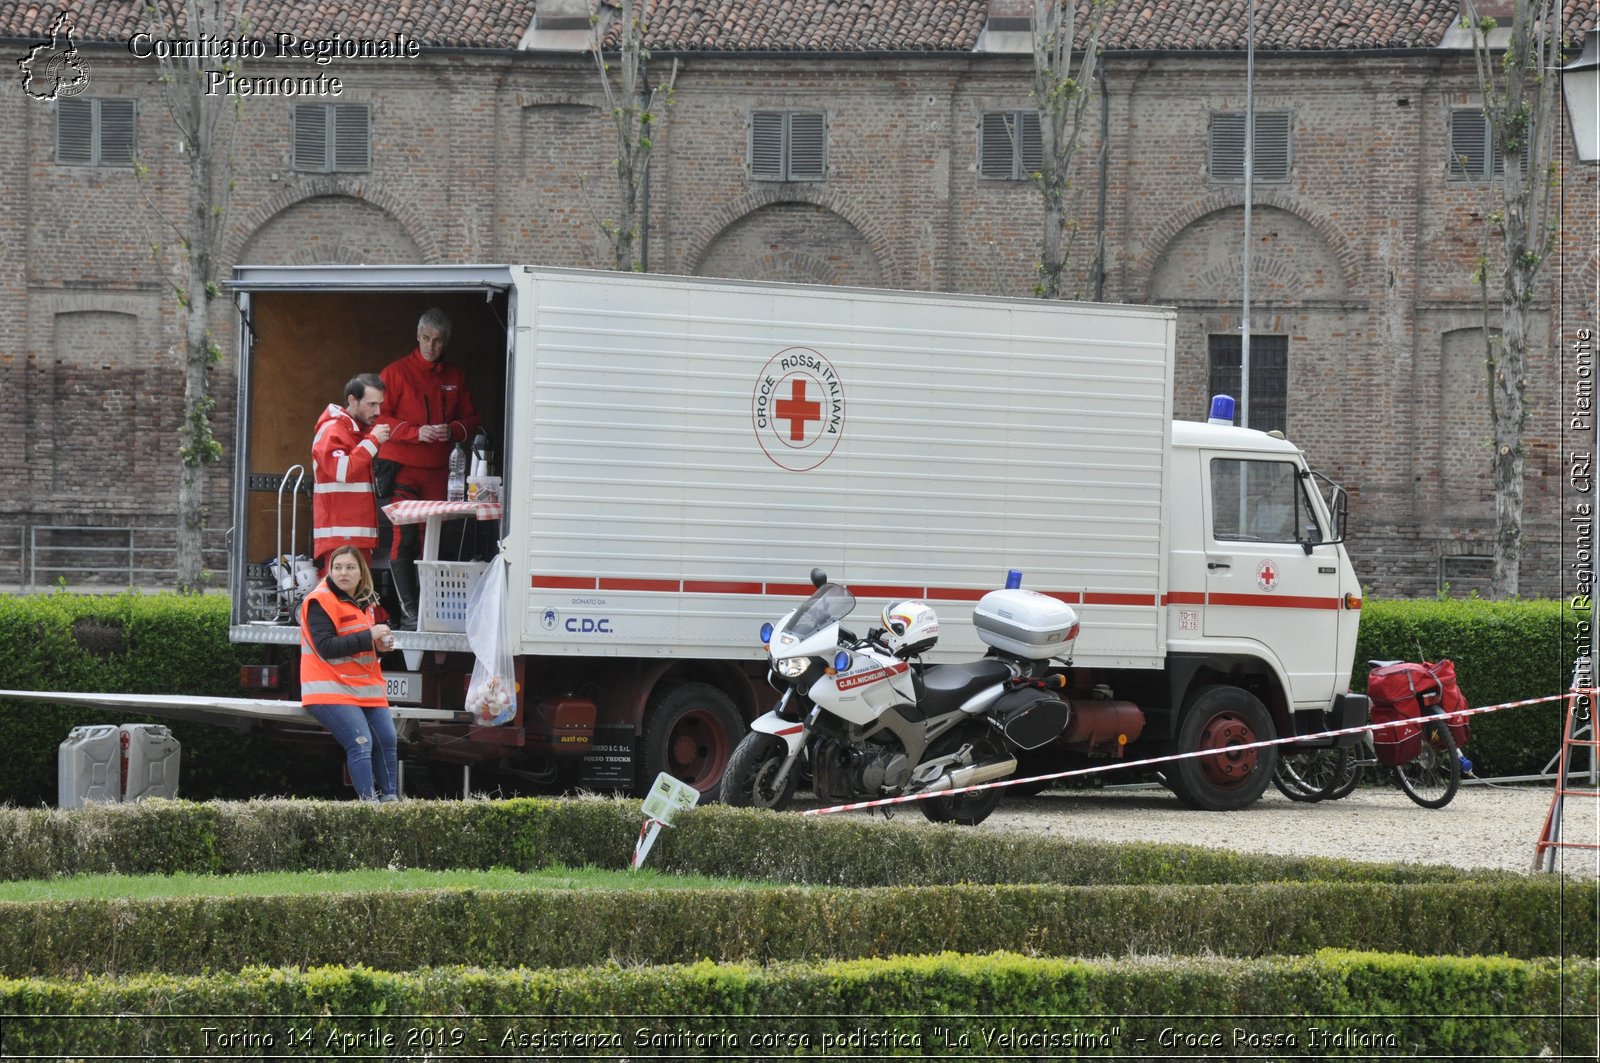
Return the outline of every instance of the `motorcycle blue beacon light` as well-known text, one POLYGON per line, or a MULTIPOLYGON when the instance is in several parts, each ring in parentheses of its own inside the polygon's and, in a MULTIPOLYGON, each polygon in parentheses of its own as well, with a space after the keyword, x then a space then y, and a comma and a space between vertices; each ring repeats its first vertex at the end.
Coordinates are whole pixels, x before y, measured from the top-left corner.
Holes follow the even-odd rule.
POLYGON ((1006 589, 1019 589, 1021 584, 1022 574, 1020 570, 1014 569, 1010 569, 1008 573, 1005 585, 1006 589))
POLYGON ((760 637, 763 644, 769 644, 774 632, 774 625, 770 622, 765 622, 760 629, 760 637))
POLYGON ((833 662, 836 671, 842 673, 847 672, 851 666, 852 662, 852 658, 850 652, 843 650, 837 652, 833 662))
POLYGON ((1207 423, 1215 425, 1225 425, 1232 426, 1234 422, 1236 403, 1234 397, 1223 394, 1219 394, 1212 397, 1210 412, 1207 423))

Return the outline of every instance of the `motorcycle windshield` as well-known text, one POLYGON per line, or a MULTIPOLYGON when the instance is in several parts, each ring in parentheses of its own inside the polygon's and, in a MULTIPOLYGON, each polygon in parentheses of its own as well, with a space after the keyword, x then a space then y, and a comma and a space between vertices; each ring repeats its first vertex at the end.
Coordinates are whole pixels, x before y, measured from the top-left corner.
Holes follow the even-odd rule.
POLYGON ((802 641, 848 616, 856 604, 853 595, 842 586, 827 584, 820 588, 797 609, 793 619, 784 631, 802 641))

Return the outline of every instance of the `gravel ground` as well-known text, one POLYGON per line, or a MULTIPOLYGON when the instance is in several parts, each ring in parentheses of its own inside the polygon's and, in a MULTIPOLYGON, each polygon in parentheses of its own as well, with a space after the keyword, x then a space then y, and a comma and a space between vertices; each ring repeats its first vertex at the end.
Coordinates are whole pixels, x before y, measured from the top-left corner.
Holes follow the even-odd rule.
MULTIPOLYGON (((1238 812, 1221 813, 1188 811, 1165 789, 1056 790, 1031 798, 1007 798, 979 829, 1015 831, 1071 839, 1184 843, 1251 852, 1500 869, 1530 873, 1536 844, 1551 804, 1550 785, 1467 785, 1441 810, 1416 807, 1399 789, 1363 785, 1345 799, 1312 804, 1291 802, 1271 787, 1257 804, 1238 812)), ((1600 843, 1600 798, 1567 797, 1562 836, 1570 842, 1600 843)), ((1575 876, 1596 877, 1600 850, 1566 848, 1558 850, 1558 869, 1575 876)), ((921 815, 910 807, 899 807, 895 816, 920 822, 921 815)), ((808 799, 800 807, 815 807, 808 799)))
MULTIPOLYGON (((1362 786, 1345 799, 1312 804, 1291 802, 1272 788, 1251 808, 1226 814, 1185 810, 1170 793, 1161 789, 1051 791, 1034 798, 1006 799, 981 828, 1031 832, 1047 836, 1090 840, 1188 843, 1243 851, 1302 856, 1319 855, 1366 861, 1421 863, 1530 872, 1536 844, 1551 803, 1552 787, 1464 785, 1449 805, 1439 810, 1420 809, 1396 788, 1362 786)), ((1568 796, 1561 837, 1570 842, 1600 843, 1600 798, 1568 796)), ((1558 870, 1595 878, 1600 849, 1558 849, 1558 870)))

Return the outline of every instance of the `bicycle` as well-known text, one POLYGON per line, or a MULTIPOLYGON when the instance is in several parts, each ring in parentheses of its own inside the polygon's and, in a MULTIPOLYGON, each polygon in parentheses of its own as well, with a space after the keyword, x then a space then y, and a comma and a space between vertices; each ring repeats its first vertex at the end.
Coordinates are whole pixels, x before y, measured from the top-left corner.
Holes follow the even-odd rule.
MULTIPOLYGON (((1399 765, 1388 766, 1378 759, 1372 731, 1363 732, 1354 752, 1351 747, 1330 747, 1281 753, 1272 781, 1280 792, 1293 801, 1308 802, 1340 799, 1352 792, 1368 769, 1386 768, 1389 778, 1417 805, 1434 810, 1448 805, 1459 789, 1463 770, 1462 759, 1447 720, 1441 718, 1443 711, 1437 693, 1421 699, 1422 713, 1415 725, 1420 729, 1418 753, 1399 765)), ((1392 662, 1373 661, 1373 669, 1392 662)), ((1404 729, 1388 728, 1390 734, 1404 729)))

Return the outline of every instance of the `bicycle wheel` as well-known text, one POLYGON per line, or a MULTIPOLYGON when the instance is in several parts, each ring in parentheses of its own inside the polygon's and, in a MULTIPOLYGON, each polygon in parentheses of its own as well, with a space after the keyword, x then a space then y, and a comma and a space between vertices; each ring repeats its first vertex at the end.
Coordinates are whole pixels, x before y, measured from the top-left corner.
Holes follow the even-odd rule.
POLYGON ((1315 802, 1325 799, 1333 787, 1341 781, 1349 757, 1346 749, 1327 748, 1281 754, 1273 778, 1274 786, 1292 801, 1315 802))
POLYGON ((1359 784, 1364 776, 1366 767, 1374 761, 1370 744, 1363 746, 1359 754, 1346 750, 1346 758, 1339 777, 1330 784, 1324 795, 1324 800, 1337 800, 1349 796, 1359 784))
POLYGON ((1461 775, 1460 757, 1446 722, 1428 719, 1421 723, 1423 732, 1421 750, 1415 759, 1394 768, 1400 787, 1419 806, 1432 809, 1442 808, 1452 800, 1459 787, 1461 775))

